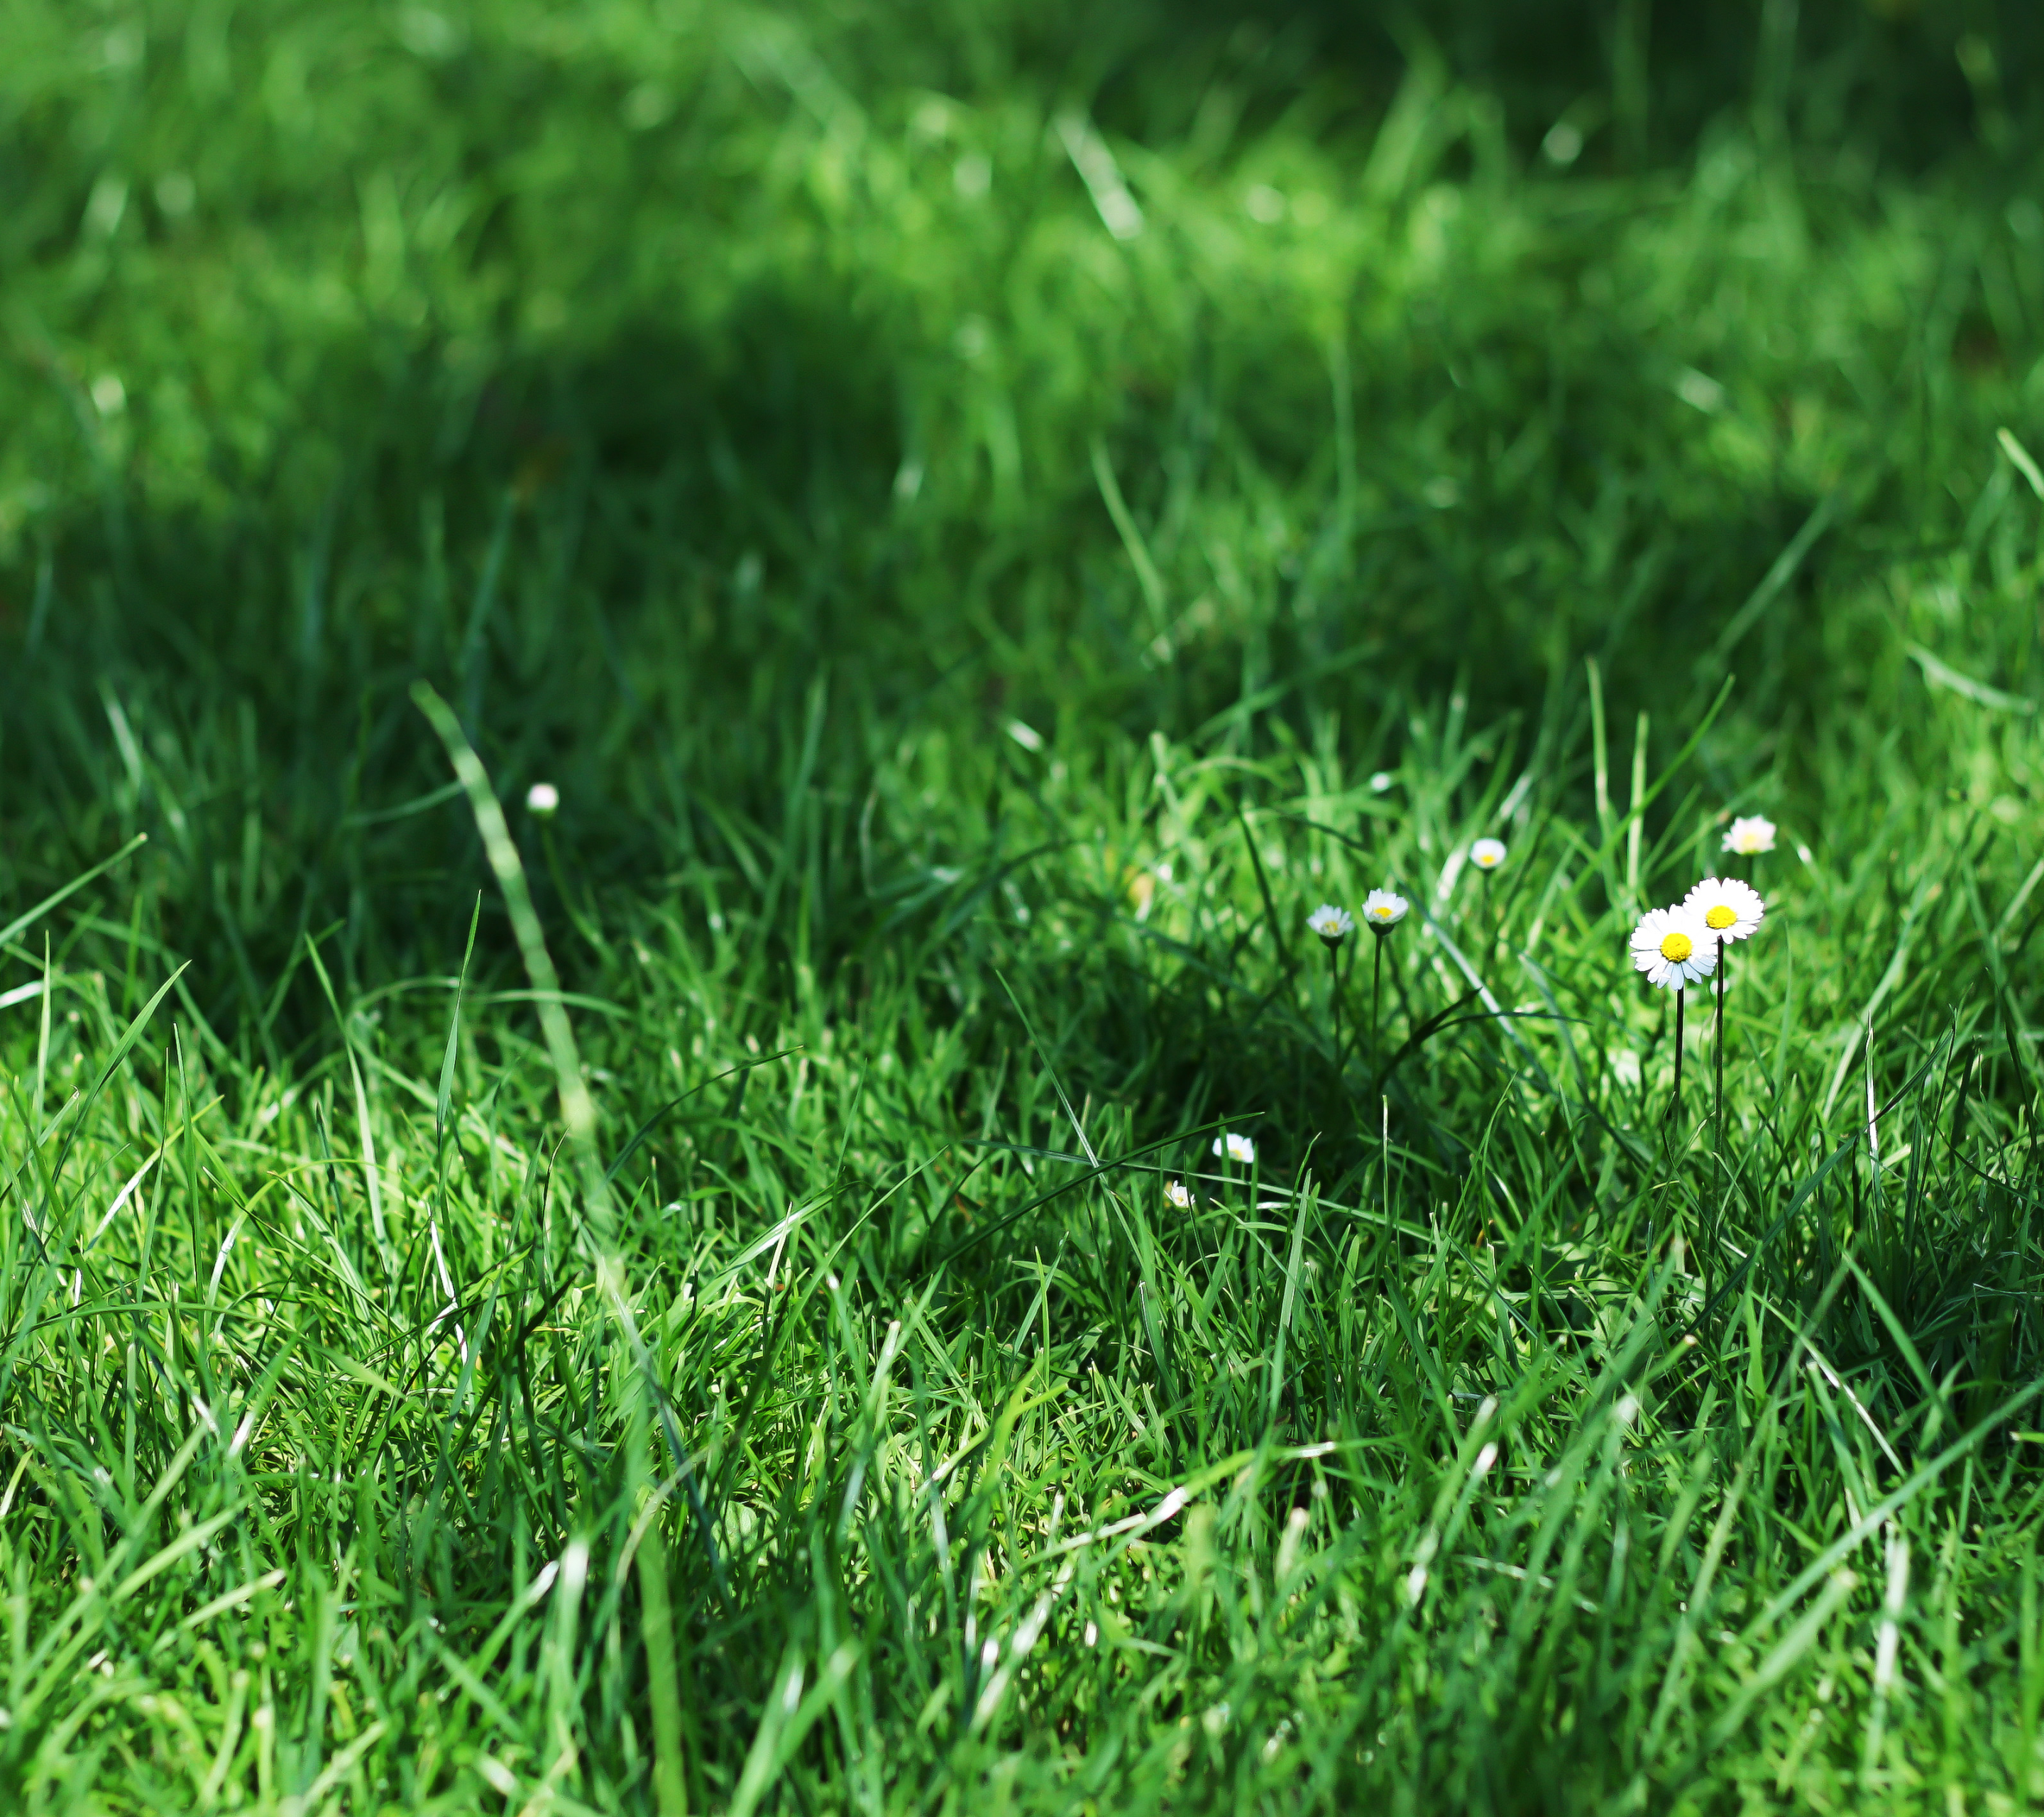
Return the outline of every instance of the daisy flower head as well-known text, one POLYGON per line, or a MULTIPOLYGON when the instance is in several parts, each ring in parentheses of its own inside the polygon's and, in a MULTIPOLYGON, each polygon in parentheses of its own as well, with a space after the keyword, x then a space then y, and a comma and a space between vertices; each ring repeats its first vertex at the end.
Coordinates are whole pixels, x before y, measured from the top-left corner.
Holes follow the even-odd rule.
POLYGON ((1406 899, 1388 889, 1379 888, 1370 892, 1363 906, 1363 920, 1374 934, 1386 934, 1407 915, 1410 905, 1406 899))
POLYGON ((1331 949, 1337 947, 1354 929, 1354 920, 1347 911, 1336 906, 1324 903, 1308 918, 1308 928, 1331 949))
POLYGON ((1772 851, 1775 847, 1777 828, 1773 822, 1761 816, 1735 817, 1723 837, 1723 850, 1740 855, 1752 856, 1772 851))
POLYGON ((1255 1157, 1254 1146, 1248 1138, 1231 1132, 1215 1138, 1212 1151, 1216 1158, 1224 1155, 1228 1159, 1244 1166, 1253 1165, 1255 1157))
POLYGON ((1176 1209, 1183 1210, 1191 1208, 1194 1201, 1190 1192, 1181 1180, 1172 1179, 1166 1181, 1164 1189, 1164 1195, 1168 1204, 1176 1209))
POLYGON ((1700 917, 1719 943, 1743 940, 1756 932, 1766 911, 1763 898, 1748 884, 1739 879, 1710 878, 1696 885, 1685 897, 1682 907, 1700 917))
POLYGON ((1470 860, 1480 870, 1488 873, 1497 870, 1504 862, 1508 848, 1503 842, 1493 837, 1477 839, 1470 848, 1470 860))
POLYGON ((551 818, 557 811, 559 805, 559 793, 554 784, 546 782, 538 782, 532 784, 527 792, 525 803, 528 811, 536 816, 543 819, 551 818))
POLYGON ((1630 938, 1630 948, 1635 966, 1654 987, 1678 989, 1712 974, 1718 958, 1718 940, 1701 916, 1685 907, 1652 909, 1644 916, 1630 938))

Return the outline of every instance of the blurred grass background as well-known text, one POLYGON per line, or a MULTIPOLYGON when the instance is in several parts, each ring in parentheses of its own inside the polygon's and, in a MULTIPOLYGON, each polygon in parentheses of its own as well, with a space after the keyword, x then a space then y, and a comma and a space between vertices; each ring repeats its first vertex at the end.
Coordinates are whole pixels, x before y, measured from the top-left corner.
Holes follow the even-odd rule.
POLYGON ((144 832, 140 854, 1 943, 1 1565, 10 1587, 0 1792, 30 1810, 905 1809, 1464 1808, 2017 1807, 2038 1788, 2036 1418, 2035 1140, 2044 402, 2043 14, 2001 3, 948 6, 0 1, 0 909, 7 920, 144 832), (1712 863, 1727 811, 1781 820, 1766 938, 1736 960, 1731 1158, 1662 1149, 1671 1043, 1620 956, 1631 916, 1712 863), (557 1183, 572 1158, 503 900, 413 685, 446 699, 501 793, 576 1018, 617 1222, 557 1183), (1381 1005, 1391 1080, 1358 968, 1342 1042, 1304 913, 1393 878, 1420 900, 1381 1005), (1255 1131, 1259 1184, 1208 1160, 1219 1120, 1255 1131), (1121 1154, 1200 1130, 1095 1185, 1067 1145, 1121 1154), (1493 893, 1460 870, 1477 832, 1512 841, 1493 893), (1486 976, 1527 1020, 1461 1024, 1486 976), (549 824, 516 806, 536 779, 562 790, 549 824), (644 1381, 683 1435, 663 1454, 644 1381))

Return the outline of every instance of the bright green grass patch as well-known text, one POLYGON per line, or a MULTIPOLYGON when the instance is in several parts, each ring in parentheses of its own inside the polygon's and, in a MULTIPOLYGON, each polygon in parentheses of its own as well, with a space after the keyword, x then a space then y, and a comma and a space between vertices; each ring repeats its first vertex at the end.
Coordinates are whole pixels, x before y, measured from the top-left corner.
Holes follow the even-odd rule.
POLYGON ((585 1193, 512 980, 454 999, 452 974, 363 996, 287 1079, 244 1063, 171 995, 147 1006, 90 918, 16 1019, 11 1149, 12 1767, 32 1798, 94 1782, 142 1804, 221 1792, 398 1804, 555 1792, 592 1808, 651 1803, 645 1596, 663 1577, 676 1635, 680 1772, 699 1808, 775 1785, 797 1804, 879 1809, 987 1777, 1029 1807, 1350 1797, 1370 1784, 1500 1807, 1756 1780, 1868 1800, 1936 1781, 2019 1786, 2031 1768, 2033 1469, 2028 1137, 2004 1107, 2030 1097, 2028 1032, 1992 978, 2020 959, 2019 885, 1969 809, 1922 801, 1849 866, 1777 853, 1761 874, 1781 906, 1734 962, 1726 1162, 1708 1125, 1707 1049, 1692 1051, 1686 1124, 1669 1129, 1668 1020, 1623 971, 1635 887, 1663 897, 1708 862, 1717 823, 1677 774, 1665 836, 1636 844, 1622 784, 1606 831, 1557 813, 1554 786, 1450 721, 1423 724, 1383 793, 1324 759, 1221 764, 1162 743, 1130 778, 1151 822, 1036 756, 1002 790, 1004 842, 951 870, 889 863, 874 893, 925 908, 828 985, 799 955, 818 940, 814 796, 799 793, 759 888, 709 871, 578 934, 576 1024, 608 1187, 585 1193), (1389 874, 1422 905, 1393 938, 1381 1006, 1347 968, 1339 1085, 1329 972, 1303 914, 1389 874), (1454 859, 1479 828, 1511 838, 1507 868, 1483 884, 1454 859), (778 925, 794 955, 763 1006, 761 951, 778 925), (1256 1143, 1249 1169, 1209 1154, 1220 1123, 1256 1143), (132 1015, 144 1039, 100 1081, 132 1015))
POLYGON ((1178 21, 644 7, 192 6, 133 15, 23 2, 8 12, 6 446, 0 452, 0 1791, 29 1811, 1265 1809, 2019 1808, 2041 1770, 2034 935, 2043 916, 2037 628, 2043 221, 2022 186, 2019 44, 1812 7, 1804 36, 1652 52, 1620 8, 1612 63, 1465 81, 1447 53, 1178 21), (1669 1006, 1631 975, 1625 935, 1711 869, 1734 812, 1778 819, 1765 928, 1731 958, 1722 1128, 1705 1005, 1692 1001, 1679 1119, 1669 1006), (1327 959, 1305 916, 1389 882, 1416 905, 1388 945, 1327 959), (448 760, 469 739, 509 811, 494 847, 448 760))

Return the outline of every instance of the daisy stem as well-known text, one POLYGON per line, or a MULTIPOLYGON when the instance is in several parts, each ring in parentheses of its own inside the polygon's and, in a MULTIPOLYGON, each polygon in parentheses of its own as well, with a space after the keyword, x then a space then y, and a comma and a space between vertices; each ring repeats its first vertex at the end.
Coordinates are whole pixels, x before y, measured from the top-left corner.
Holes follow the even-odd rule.
POLYGON ((1718 1165, 1717 1177, 1718 1200, 1717 1213, 1704 1255, 1705 1301, 1708 1304, 1714 1291, 1716 1255, 1723 1227, 1728 1192, 1726 1155, 1723 1080, 1724 1058, 1723 992, 1727 962, 1721 945, 1714 981, 1713 1055, 1716 1078, 1713 1127, 1718 1165))
POLYGON ((1381 1070, 1381 985, 1385 936, 1374 932, 1372 937, 1374 950, 1371 1033, 1371 1066, 1381 1070))
POLYGON ((1721 1158, 1724 1150, 1724 1051, 1723 989, 1727 965, 1721 947, 1715 983, 1715 1008, 1712 1041, 1716 1074, 1715 1120, 1719 1150, 1721 1158))
POLYGON ((1679 1121, 1681 1108, 1681 1082, 1684 1041, 1684 1011, 1685 989, 1678 985, 1675 993, 1674 1068, 1673 1085, 1671 1104, 1671 1118, 1679 1121))
POLYGON ((1340 946, 1337 942, 1327 945, 1331 974, 1330 994, 1331 997, 1335 1070, 1338 1084, 1342 1073, 1341 1007, 1340 978, 1340 946))

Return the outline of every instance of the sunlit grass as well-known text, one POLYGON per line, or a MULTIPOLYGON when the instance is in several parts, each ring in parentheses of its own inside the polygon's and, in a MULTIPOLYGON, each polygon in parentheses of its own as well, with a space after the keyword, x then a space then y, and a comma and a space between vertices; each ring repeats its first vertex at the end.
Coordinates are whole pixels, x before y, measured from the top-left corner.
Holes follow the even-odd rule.
POLYGON ((943 23, 928 67, 885 18, 501 5, 191 9, 138 25, 24 4, 0 91, 42 162, 4 244, 16 358, 0 371, 0 1804, 29 1811, 1016 1811, 2022 1808, 2038 1787, 2040 1350, 2034 1243, 2040 763, 2033 363, 2044 282, 2004 140, 1904 181, 1849 135, 1742 109, 1643 175, 1582 107, 1573 151, 1434 59, 1303 73, 1283 40, 1194 35, 1081 108, 1056 57, 1003 15, 943 23), (1767 896, 1765 925, 1730 956, 1720 1125, 1705 985, 1692 989, 1679 1111, 1671 1008, 1627 952, 1639 916, 1729 871, 1767 896), (1727 855, 1735 816, 1778 822, 1773 851, 1727 855), (1330 951, 1308 924, 1322 903, 1362 920, 1330 951), (1372 890, 1410 906, 1368 936, 1372 890))

